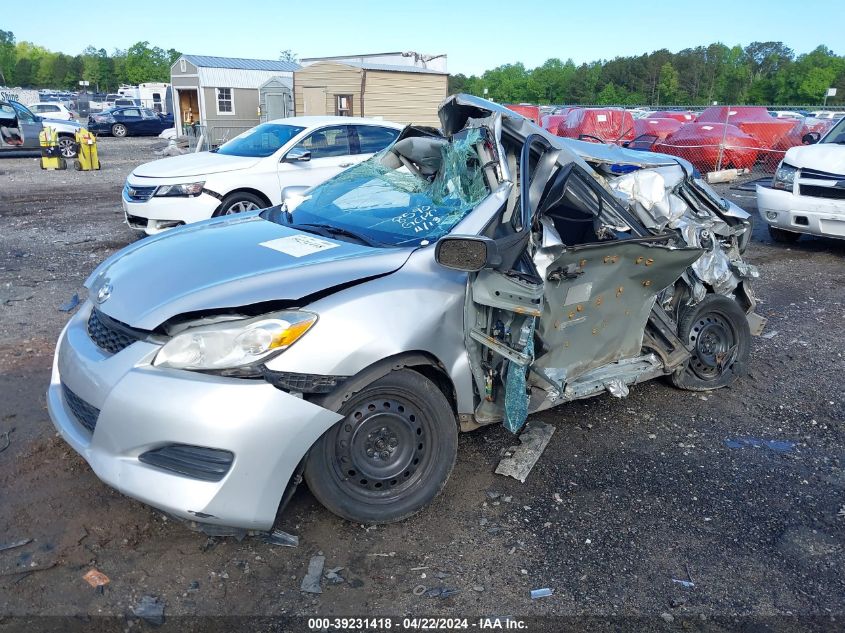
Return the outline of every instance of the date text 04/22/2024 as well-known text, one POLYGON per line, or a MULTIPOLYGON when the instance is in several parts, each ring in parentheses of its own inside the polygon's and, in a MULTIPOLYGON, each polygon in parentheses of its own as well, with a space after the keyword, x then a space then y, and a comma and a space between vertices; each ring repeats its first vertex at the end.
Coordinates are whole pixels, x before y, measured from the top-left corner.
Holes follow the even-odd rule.
POLYGON ((400 620, 388 617, 375 617, 369 618, 355 617, 353 618, 309 618, 308 623, 309 629, 315 631, 334 631, 341 632, 366 630, 367 631, 393 630, 402 631, 416 631, 421 630, 438 631, 481 630, 527 630, 527 622, 509 617, 482 617, 477 619, 461 618, 421 617, 405 617, 400 620))

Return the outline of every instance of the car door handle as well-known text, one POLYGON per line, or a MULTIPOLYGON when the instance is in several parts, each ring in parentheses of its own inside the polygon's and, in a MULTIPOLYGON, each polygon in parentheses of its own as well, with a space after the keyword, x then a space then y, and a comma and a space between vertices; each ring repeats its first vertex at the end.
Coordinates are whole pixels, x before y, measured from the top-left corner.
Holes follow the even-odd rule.
POLYGON ((350 162, 348 163, 342 163, 338 166, 342 168, 346 168, 351 166, 355 163, 350 162))

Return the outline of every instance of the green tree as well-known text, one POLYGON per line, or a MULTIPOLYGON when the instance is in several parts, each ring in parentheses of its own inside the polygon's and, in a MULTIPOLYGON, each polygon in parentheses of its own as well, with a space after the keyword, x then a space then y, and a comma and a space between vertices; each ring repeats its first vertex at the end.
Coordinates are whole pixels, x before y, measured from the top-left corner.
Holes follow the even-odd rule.
POLYGON ((0 30, 0 85, 7 85, 13 83, 14 72, 16 64, 15 43, 15 35, 10 31, 0 30))
POLYGON ((667 62, 661 67, 658 84, 655 104, 672 104, 677 103, 680 90, 680 85, 679 74, 675 69, 671 62, 667 62))
POLYGON ((148 41, 134 43, 126 52, 125 63, 125 76, 129 83, 136 84, 144 82, 165 82, 170 80, 170 67, 175 59, 179 56, 178 52, 172 49, 166 51, 158 47, 151 47, 148 41))
POLYGON ((298 63, 299 61, 297 54, 290 49, 286 49, 281 51, 279 56, 279 60, 289 62, 298 63))

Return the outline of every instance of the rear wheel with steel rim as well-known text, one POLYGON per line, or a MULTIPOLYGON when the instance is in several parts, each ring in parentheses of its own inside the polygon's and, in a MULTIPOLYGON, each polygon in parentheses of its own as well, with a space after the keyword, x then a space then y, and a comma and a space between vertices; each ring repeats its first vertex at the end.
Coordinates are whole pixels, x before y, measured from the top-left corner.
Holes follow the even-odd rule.
POLYGON ((76 143, 73 137, 65 136, 60 136, 58 140, 58 144, 61 155, 67 159, 77 157, 77 150, 76 143))
POLYGON ((454 413, 449 403, 435 384, 412 369, 393 372, 353 395, 340 411, 345 417, 321 437, 309 452, 305 470, 305 478, 311 491, 323 505, 336 514, 353 521, 367 523, 387 523, 401 520, 413 514, 429 503, 444 487, 455 461, 457 450, 457 427, 454 413))
POLYGON ((220 216, 239 213, 261 209, 268 207, 268 203, 257 195, 247 192, 235 192, 224 198, 216 215, 220 216))
POLYGON ((720 295, 708 294, 701 302, 686 312, 679 321, 679 335, 691 351, 691 357, 672 377, 673 384, 683 389, 703 391, 723 387, 733 383, 737 378, 745 373, 750 353, 750 331, 746 315, 735 301, 720 295))
POLYGON ((111 130, 113 137, 124 137, 128 135, 128 131, 125 125, 120 123, 117 123, 112 126, 111 130))

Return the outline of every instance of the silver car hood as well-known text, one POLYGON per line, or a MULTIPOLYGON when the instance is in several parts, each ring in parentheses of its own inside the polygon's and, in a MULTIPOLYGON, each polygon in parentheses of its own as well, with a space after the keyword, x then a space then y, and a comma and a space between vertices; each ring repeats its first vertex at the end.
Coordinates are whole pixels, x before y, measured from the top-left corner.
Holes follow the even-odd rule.
POLYGON ((194 224, 140 241, 116 253, 97 267, 85 282, 92 301, 109 316, 138 329, 152 330, 173 316, 190 312, 239 307, 270 301, 295 301, 334 287, 397 271, 407 260, 413 248, 374 248, 305 233, 263 219, 255 212, 228 218, 219 218, 194 224), (290 240, 270 246, 262 245, 270 241, 293 236, 305 237, 309 243, 322 243, 323 249, 303 254, 300 247, 296 256, 291 254, 290 240))

